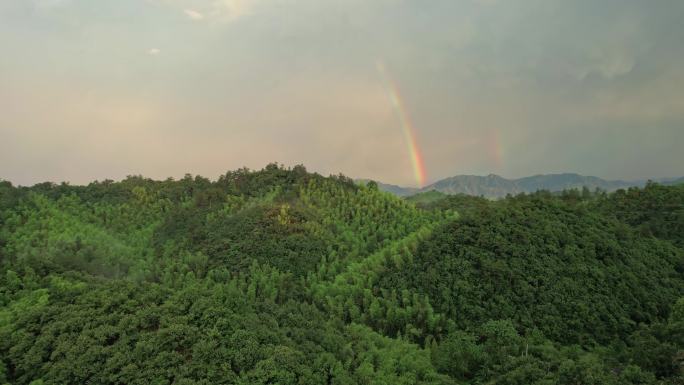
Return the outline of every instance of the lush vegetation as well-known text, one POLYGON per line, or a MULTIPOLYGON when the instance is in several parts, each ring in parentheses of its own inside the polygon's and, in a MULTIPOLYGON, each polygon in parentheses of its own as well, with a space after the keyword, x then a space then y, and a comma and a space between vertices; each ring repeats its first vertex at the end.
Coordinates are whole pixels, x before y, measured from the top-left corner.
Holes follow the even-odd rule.
POLYGON ((649 185, 609 194, 574 190, 556 194, 542 192, 496 200, 428 193, 404 200, 378 190, 376 183, 358 185, 344 176, 322 177, 299 166, 289 169, 271 164, 261 171, 236 170, 213 181, 200 177, 155 181, 138 177, 75 186, 46 183, 25 188, 0 181, 0 384, 617 384, 681 384, 684 377, 684 186, 649 185))

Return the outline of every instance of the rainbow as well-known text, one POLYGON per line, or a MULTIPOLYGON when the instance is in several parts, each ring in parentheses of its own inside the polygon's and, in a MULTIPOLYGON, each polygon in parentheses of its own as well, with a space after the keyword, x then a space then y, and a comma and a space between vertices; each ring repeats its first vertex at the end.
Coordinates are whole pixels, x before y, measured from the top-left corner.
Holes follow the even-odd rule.
POLYGON ((486 144, 487 152, 493 164, 494 168, 497 172, 501 172, 502 166, 503 168, 504 151, 503 147, 501 143, 501 134, 500 130, 495 130, 490 132, 486 139, 486 144))
POLYGON ((377 69, 382 79, 383 85, 387 93, 390 102, 399 122, 404 134, 410 156, 414 174, 417 183, 419 187, 424 187, 426 179, 426 173, 422 155, 416 139, 415 130, 400 93, 398 87, 389 75, 382 62, 378 61, 376 64, 377 69))

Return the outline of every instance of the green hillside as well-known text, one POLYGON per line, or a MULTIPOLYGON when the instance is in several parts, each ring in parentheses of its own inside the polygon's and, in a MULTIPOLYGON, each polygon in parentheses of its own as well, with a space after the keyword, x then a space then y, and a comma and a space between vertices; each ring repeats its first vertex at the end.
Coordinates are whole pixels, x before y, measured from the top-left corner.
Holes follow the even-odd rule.
POLYGON ((559 194, 539 193, 496 200, 427 192, 405 200, 379 190, 377 184, 360 185, 343 176, 323 177, 298 166, 290 169, 271 164, 261 171, 235 170, 213 181, 198 176, 158 181, 137 177, 78 186, 45 183, 26 188, 0 183, 0 384, 616 384, 681 384, 684 377, 684 186, 651 185, 608 194, 570 191, 559 194))
POLYGON ((446 198, 447 194, 434 190, 430 190, 432 191, 423 192, 412 195, 405 198, 408 201, 413 203, 418 206, 423 206, 430 205, 446 198))

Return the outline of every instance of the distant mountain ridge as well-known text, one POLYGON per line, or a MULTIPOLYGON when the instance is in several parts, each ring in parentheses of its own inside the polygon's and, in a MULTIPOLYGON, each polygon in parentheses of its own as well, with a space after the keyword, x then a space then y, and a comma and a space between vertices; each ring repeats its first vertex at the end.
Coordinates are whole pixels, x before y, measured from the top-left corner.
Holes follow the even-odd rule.
MULTIPOLYGON (((514 195, 522 193, 530 193, 541 190, 558 191, 569 189, 581 189, 585 187, 593 191, 598 188, 602 190, 613 191, 623 188, 636 187, 643 187, 648 180, 625 181, 621 180, 607 180, 593 176, 585 176, 574 173, 562 173, 560 174, 542 174, 515 179, 508 179, 492 173, 486 176, 468 175, 458 175, 440 180, 421 189, 405 187, 377 182, 380 189, 394 194, 398 196, 408 196, 423 192, 436 191, 446 194, 462 194, 487 197, 488 198, 501 198, 509 194, 514 195)), ((679 178, 667 178, 653 179, 653 181, 663 184, 675 184, 684 183, 684 177, 679 178)), ((368 179, 362 179, 358 182, 366 183, 368 179)))
MULTIPOLYGON (((413 187, 404 187, 396 185, 383 183, 382 182, 374 181, 378 184, 378 188, 382 191, 389 192, 400 197, 412 195, 418 193, 422 191, 422 189, 413 187)), ((365 184, 374 180, 370 179, 354 179, 358 183, 365 184)))

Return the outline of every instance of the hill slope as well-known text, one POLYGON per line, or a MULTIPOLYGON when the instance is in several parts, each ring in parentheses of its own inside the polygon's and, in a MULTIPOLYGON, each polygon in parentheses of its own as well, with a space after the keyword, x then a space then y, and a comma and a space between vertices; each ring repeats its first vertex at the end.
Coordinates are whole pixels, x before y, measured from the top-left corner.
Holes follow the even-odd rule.
MULTIPOLYGON (((610 194, 540 193, 495 201, 468 196, 427 193, 405 200, 379 190, 377 185, 360 186, 346 177, 323 177, 298 166, 289 170, 273 164, 260 171, 235 170, 214 181, 189 175, 180 180, 155 181, 139 177, 80 186, 46 184, 18 188, 0 181, 0 384, 81 383, 106 384, 472 384, 676 384, 684 380, 680 371, 684 339, 684 187, 653 185, 610 194)), ((507 183, 491 176, 490 189, 507 183)))

